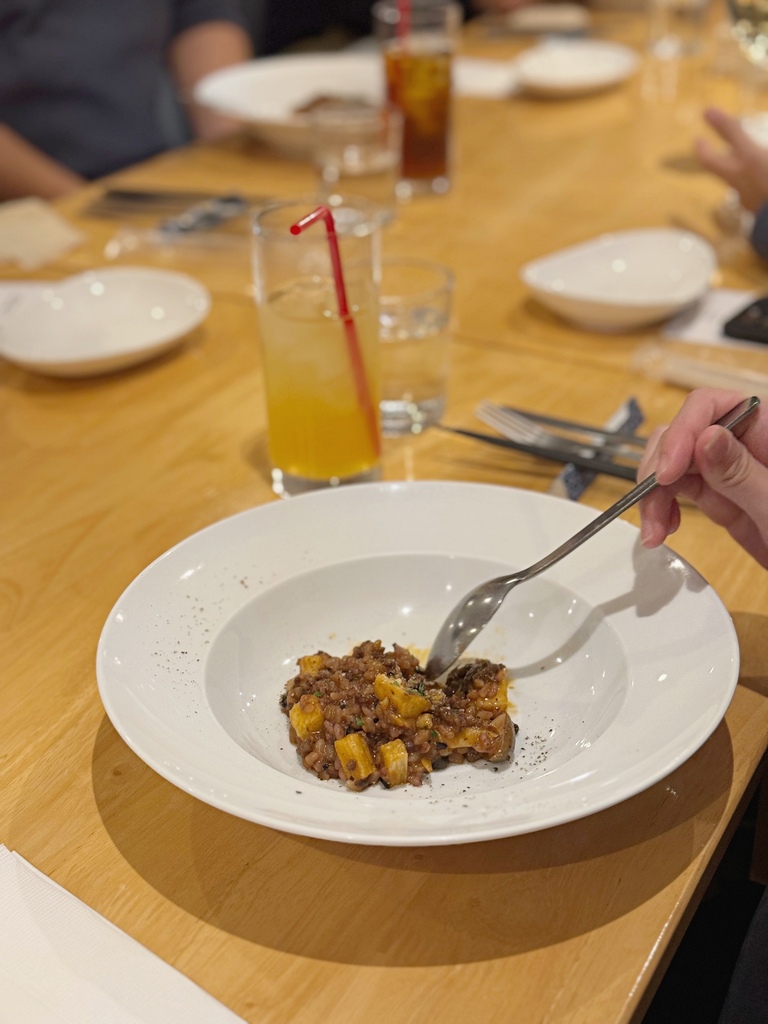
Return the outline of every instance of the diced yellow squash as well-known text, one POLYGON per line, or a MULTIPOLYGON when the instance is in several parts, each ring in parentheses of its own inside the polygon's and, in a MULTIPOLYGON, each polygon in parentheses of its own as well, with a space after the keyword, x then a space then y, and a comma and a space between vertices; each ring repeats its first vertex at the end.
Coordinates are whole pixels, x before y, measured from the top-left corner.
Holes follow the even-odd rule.
POLYGON ((452 737, 441 737, 448 749, 465 748, 471 748, 491 761, 498 761, 508 759, 514 747, 514 726, 507 713, 503 713, 483 727, 473 726, 461 730, 452 737))
POLYGON ((408 690, 385 675, 381 674, 376 677, 374 684, 374 693, 379 701, 388 700, 396 713, 406 719, 416 718, 420 714, 429 710, 431 706, 428 698, 414 691, 408 690))
POLYGON ((317 674, 323 663, 322 655, 320 653, 304 656, 298 659, 298 667, 300 673, 312 676, 317 674))
POLYGON ((462 748, 472 748, 476 750, 480 753, 483 753, 486 746, 484 731, 476 726, 471 726, 463 729, 458 732, 452 737, 441 737, 449 749, 462 748))
POLYGON ((498 714, 507 711, 509 706, 508 693, 508 681, 506 675, 502 673, 500 676, 496 692, 492 696, 472 698, 471 693, 470 697, 478 708, 489 710, 498 714))
POLYGON ((380 746, 378 751, 381 764, 381 773, 384 780, 390 788, 407 783, 408 769, 408 756, 407 749, 401 739, 394 739, 380 746))
POLYGON ((289 719, 299 739, 303 740, 321 729, 324 721, 324 716, 317 697, 313 695, 304 695, 291 709, 289 713, 289 719))
POLYGON ((345 779, 360 782, 366 779, 376 770, 370 748, 363 733, 357 732, 347 735, 335 741, 335 749, 341 764, 341 772, 345 779))

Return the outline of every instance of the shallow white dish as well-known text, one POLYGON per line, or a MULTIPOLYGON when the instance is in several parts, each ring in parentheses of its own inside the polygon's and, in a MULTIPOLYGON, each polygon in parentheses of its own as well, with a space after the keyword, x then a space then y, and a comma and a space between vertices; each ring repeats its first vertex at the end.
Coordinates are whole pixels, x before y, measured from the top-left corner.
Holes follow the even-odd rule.
POLYGON ((445 482, 360 484, 261 506, 214 524, 177 545, 143 571, 119 599, 105 623, 98 645, 97 681, 106 712, 123 739, 148 765, 185 792, 235 815, 287 832, 362 844, 405 846, 462 843, 528 832, 581 817, 628 798, 668 774, 703 743, 722 719, 736 685, 740 655, 730 617, 715 593, 691 567, 668 549, 641 549, 636 527, 616 521, 546 574, 516 589, 468 653, 505 661, 515 680, 511 695, 520 729, 514 764, 454 766, 433 775, 425 786, 352 793, 336 781, 323 782, 301 768, 278 700, 299 656, 321 648, 338 655, 367 638, 425 649, 459 597, 479 581, 537 560, 591 519, 595 511, 555 497, 503 487, 445 482))
POLYGON ((617 43, 595 40, 551 40, 532 47, 522 53, 516 61, 520 88, 524 91, 543 96, 559 97, 580 95, 604 89, 622 82, 635 72, 639 64, 639 58, 632 49, 617 43))
POLYGON ((713 248, 697 234, 676 229, 659 228, 634 230, 604 235, 532 261, 520 268, 521 278, 541 303, 578 326, 600 331, 622 331, 658 322, 698 301, 707 292, 717 261, 713 248))
POLYGON ((137 267, 121 267, 91 270, 33 290, 26 290, 13 305, 6 302, 0 321, 0 355, 28 369, 59 377, 86 377, 115 371, 153 358, 177 344, 209 314, 211 300, 207 289, 193 278, 177 272, 137 267))
MULTIPOLYGON (((246 62, 212 73, 201 80, 195 87, 195 101, 245 124, 264 142, 289 154, 304 156, 310 148, 309 117, 296 111, 320 96, 361 99, 374 104, 382 103, 385 95, 384 71, 380 54, 376 51, 279 55, 246 62)), ((512 94, 517 86, 516 62, 455 58, 453 69, 456 94, 494 97, 512 94)))
POLYGON ((528 34, 565 33, 585 32, 591 23, 591 13, 580 3, 574 3, 561 0, 557 3, 530 3, 513 10, 507 14, 488 18, 493 23, 498 22, 509 31, 528 34))

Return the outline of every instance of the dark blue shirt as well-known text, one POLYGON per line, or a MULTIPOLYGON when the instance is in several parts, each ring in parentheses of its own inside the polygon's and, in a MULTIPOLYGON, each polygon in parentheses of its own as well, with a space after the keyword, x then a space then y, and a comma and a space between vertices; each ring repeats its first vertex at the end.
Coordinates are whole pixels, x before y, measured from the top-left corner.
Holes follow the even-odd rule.
POLYGON ((215 19, 244 24, 237 0, 0 0, 0 120, 52 157, 87 178, 97 177, 148 157, 184 140, 186 129, 173 95, 166 66, 166 51, 173 37, 189 27, 215 19))

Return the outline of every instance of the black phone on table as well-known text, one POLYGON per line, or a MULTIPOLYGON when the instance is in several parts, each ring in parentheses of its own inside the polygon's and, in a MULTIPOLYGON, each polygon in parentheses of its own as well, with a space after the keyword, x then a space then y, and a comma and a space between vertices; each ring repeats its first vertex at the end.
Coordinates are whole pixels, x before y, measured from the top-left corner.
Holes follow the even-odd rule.
POLYGON ((753 301, 724 324, 723 333, 727 336, 732 338, 768 344, 768 296, 753 301))

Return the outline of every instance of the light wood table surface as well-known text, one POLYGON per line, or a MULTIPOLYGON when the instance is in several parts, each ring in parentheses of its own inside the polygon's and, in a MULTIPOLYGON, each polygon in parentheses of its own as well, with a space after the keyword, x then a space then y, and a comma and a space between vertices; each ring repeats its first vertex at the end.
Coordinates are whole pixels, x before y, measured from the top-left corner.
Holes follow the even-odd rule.
MULTIPOLYGON (((215 299, 210 317, 177 352, 130 371, 91 380, 57 381, 0 363, 2 517, 0 521, 0 840, 251 1022, 520 1021, 532 1024, 621 1024, 638 1022, 760 775, 768 737, 768 576, 696 510, 687 508, 673 547, 707 577, 734 617, 743 653, 740 683, 725 719, 704 746, 671 776, 625 803, 582 820, 538 833, 475 845, 417 849, 356 847, 285 835, 227 815, 181 792, 149 769, 119 738, 98 700, 94 662, 99 631, 119 594, 148 563, 192 532, 234 512, 271 500, 261 365, 247 251, 222 259, 194 255, 178 264, 208 284, 215 299)), ((472 427, 474 406, 481 397, 600 422, 631 394, 641 403, 649 429, 671 418, 685 393, 634 373, 631 357, 655 332, 603 336, 572 328, 533 303, 518 277, 519 266, 536 256, 606 231, 684 223, 716 242, 723 285, 766 290, 768 274, 742 241, 722 235, 713 218, 724 187, 693 168, 689 154, 704 104, 716 100, 735 110, 739 87, 704 54, 675 70, 648 63, 623 87, 569 101, 463 99, 456 104, 457 179, 450 196, 404 206, 385 239, 385 252, 430 257, 453 266, 458 280, 447 423, 472 427)), ((123 185, 200 188, 290 195, 312 188, 311 171, 241 137, 215 147, 195 146, 160 157, 113 179, 123 185)), ((437 431, 385 444, 384 478, 474 480, 545 491, 559 470, 553 463, 504 453, 437 431)), ((103 247, 118 225, 80 214, 99 184, 59 205, 86 234, 86 243, 38 274, 50 279, 104 263, 103 247)), ((518 52, 522 41, 486 36, 477 24, 467 34, 467 53, 501 58, 518 52)), ((634 14, 596 14, 600 31, 642 48, 642 25, 634 14)), ((602 509, 627 489, 623 481, 600 477, 581 500, 602 509)), ((141 262, 162 264, 160 256, 142 252, 141 262)), ((768 354, 748 358, 768 371, 768 354)))

